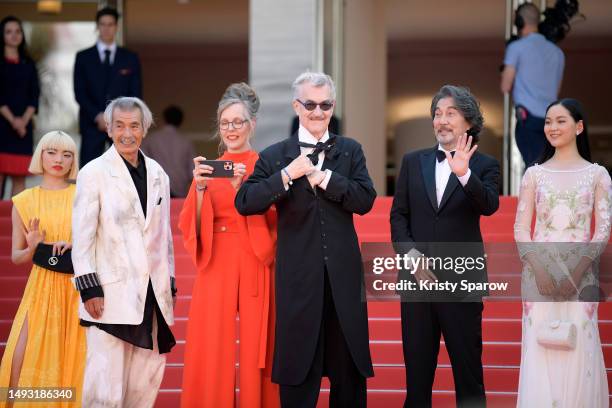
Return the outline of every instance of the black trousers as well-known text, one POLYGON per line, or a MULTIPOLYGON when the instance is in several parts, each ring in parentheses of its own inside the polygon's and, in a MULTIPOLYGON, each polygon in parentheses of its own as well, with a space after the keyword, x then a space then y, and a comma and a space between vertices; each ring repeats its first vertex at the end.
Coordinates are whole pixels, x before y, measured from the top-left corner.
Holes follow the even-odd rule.
POLYGON ((341 407, 352 408, 366 407, 367 402, 366 379, 361 374, 355 365, 352 358, 338 319, 326 270, 325 274, 324 301, 322 322, 319 334, 319 338, 312 365, 304 381, 300 384, 295 386, 289 385, 280 385, 280 391, 281 407, 286 408, 312 408, 316 407, 319 395, 322 376, 328 376, 330 384, 329 408, 341 407))
POLYGON ((87 127, 86 129, 82 129, 81 132, 82 140, 81 138, 80 161, 80 168, 81 168, 90 161, 95 159, 102 155, 105 151, 107 143, 112 143, 107 134, 98 130, 97 128, 87 127))
POLYGON ((483 304, 479 302, 451 303, 406 302, 401 304, 402 340, 406 374, 407 393, 404 408, 432 407, 432 391, 440 344, 440 338, 442 333, 450 359, 455 386, 457 407, 486 407, 482 362, 482 316, 483 304))
POLYGON ((515 130, 515 137, 517 146, 523 158, 526 167, 531 166, 540 156, 544 150, 546 143, 546 138, 544 132, 544 127, 545 119, 531 115, 523 106, 516 106, 516 112, 517 120, 515 130))

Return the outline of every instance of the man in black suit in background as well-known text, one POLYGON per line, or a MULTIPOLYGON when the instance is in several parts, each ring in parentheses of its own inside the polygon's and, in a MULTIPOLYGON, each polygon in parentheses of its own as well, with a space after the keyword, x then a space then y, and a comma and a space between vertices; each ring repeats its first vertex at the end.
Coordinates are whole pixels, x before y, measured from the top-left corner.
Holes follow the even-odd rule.
MULTIPOLYGON (((442 87, 432 100, 431 111, 434 133, 438 143, 435 147, 406 154, 403 159, 390 215, 392 240, 396 248, 404 248, 409 256, 418 258, 422 255, 416 248, 432 247, 424 243, 482 243, 479 221, 482 215, 492 215, 499 207, 498 183, 500 172, 499 164, 493 157, 477 152, 477 137, 483 126, 483 120, 477 99, 465 88, 447 85, 442 87)), ((486 403, 481 356, 482 352, 482 300, 478 298, 469 302, 402 302, 401 307, 402 336, 407 388, 405 407, 432 407, 432 389, 442 333, 452 366, 455 385, 457 407, 484 407, 486 403)), ((434 282, 439 278, 428 268, 418 268, 412 272, 417 281, 434 282)))
POLYGON ((262 214, 274 204, 278 215, 278 234, 275 277, 276 309, 276 334, 272 380, 280 385, 281 404, 285 408, 301 407, 314 408, 317 404, 322 376, 328 376, 330 381, 330 407, 360 408, 366 406, 366 378, 373 376, 369 346, 367 306, 362 300, 363 272, 360 250, 353 222, 353 214, 365 214, 372 208, 376 195, 366 167, 365 158, 360 144, 351 139, 330 133, 328 127, 335 103, 335 87, 327 74, 306 72, 295 79, 293 107, 300 120, 299 130, 289 138, 262 151, 251 176, 240 188, 235 201, 238 212, 243 215, 262 214))
POLYGON ((108 7, 98 11, 96 15, 96 22, 99 33, 99 39, 94 46, 78 52, 76 56, 74 71, 74 89, 76 100, 80 107, 79 114, 79 125, 82 138, 80 156, 81 168, 88 162, 98 157, 104 152, 108 138, 103 113, 109 101, 122 96, 142 97, 142 87, 140 63, 137 54, 116 45, 116 37, 118 26, 119 15, 116 10, 108 7))

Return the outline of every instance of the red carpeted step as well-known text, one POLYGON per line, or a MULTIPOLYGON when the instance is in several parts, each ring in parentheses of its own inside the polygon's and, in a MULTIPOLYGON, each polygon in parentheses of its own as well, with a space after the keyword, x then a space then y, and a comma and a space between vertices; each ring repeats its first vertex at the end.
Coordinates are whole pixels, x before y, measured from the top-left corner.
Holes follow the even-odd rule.
POLYGON ((10 234, 7 234, 5 235, 0 236, 0 256, 6 256, 10 257, 11 254, 12 242, 10 234))
MULTIPOLYGON (((509 318, 520 318, 522 311, 522 306, 520 302, 499 302, 485 301, 484 317, 509 318)), ((368 302, 368 313, 369 317, 400 317, 399 302, 368 302)), ((12 318, 17 307, 20 297, 12 298, 0 298, 0 319, 7 318, 4 310, 11 310, 10 314, 10 318, 12 318)), ((175 311, 176 317, 186 317, 188 313, 191 296, 179 292, 177 304, 175 311)), ((599 318, 607 320, 607 316, 612 317, 612 308, 610 303, 602 303, 600 306, 599 318)))
MULTIPOLYGON (((482 326, 483 332, 483 338, 492 341, 521 341, 521 319, 490 319, 484 318, 482 326)), ((369 323, 369 330, 370 338, 376 340, 394 340, 401 339, 401 322, 399 317, 395 318, 370 318, 369 323)), ((602 336, 609 333, 612 334, 612 326, 611 322, 600 322, 600 332, 602 336)))
MULTIPOLYGON (((489 319, 485 318, 482 325, 483 333, 483 338, 492 341, 521 341, 521 319, 489 319)), ((371 339, 378 340, 396 340, 401 339, 401 322, 399 317, 397 318, 370 318, 369 325, 369 334, 371 339)), ((612 333, 610 322, 602 322, 600 325, 600 335, 612 333)))
MULTIPOLYGON (((374 366, 375 376, 367 380, 367 385, 369 390, 401 390, 405 389, 405 369, 403 365, 397 366, 374 366)), ((485 382, 486 386, 489 391, 515 391, 514 387, 518 382, 519 369, 516 367, 511 368, 484 368, 485 382)), ((181 388, 182 380, 183 366, 179 364, 172 364, 166 367, 161 387, 163 389, 176 389, 181 388)), ((439 366, 436 373, 434 389, 454 389, 452 373, 451 366, 439 366)), ((240 383, 239 376, 240 368, 236 366, 236 385, 238 388, 240 383)), ((325 377, 322 382, 322 388, 329 388, 329 381, 325 377)))
MULTIPOLYGON (((495 342, 506 341, 517 342, 521 340, 521 323, 520 319, 490 319, 484 318, 482 327, 484 339, 495 342)), ((369 322, 369 330, 370 338, 374 340, 396 340, 401 339, 401 323, 399 318, 371 318, 369 322)), ((172 330, 176 338, 180 340, 184 340, 186 336, 186 330, 188 322, 186 317, 177 317, 172 330)), ((612 339, 612 321, 608 320, 599 320, 599 327, 600 337, 603 339, 612 339)), ((4 319, 0 321, 0 341, 6 341, 12 324, 12 319, 4 319)), ((238 320, 236 329, 238 333, 238 320)))
POLYGON ((0 289, 2 292, 2 296, 7 297, 22 297, 28 277, 28 275, 24 274, 19 276, 0 276, 0 289))
MULTIPOLYGON (((384 391, 368 390, 368 407, 374 408, 402 407, 405 397, 405 391, 384 391)), ((487 392, 487 406, 494 408, 512 408, 516 407, 516 393, 491 393, 487 392)), ((156 408, 172 408, 180 406, 180 390, 161 390, 155 404, 156 408)), ((437 408, 454 408, 456 404, 453 391, 434 391, 432 399, 433 406, 437 408)), ((323 388, 321 391, 317 408, 328 408, 329 391, 323 388)))
POLYGON ((12 232, 12 221, 10 216, 0 216, 0 236, 4 236, 9 235, 9 237, 12 232))
MULTIPOLYGON (((488 396, 489 406, 514 406, 520 356, 520 340, 522 307, 520 302, 486 301, 483 316, 485 379, 489 391, 488 396)), ((371 348, 377 377, 368 381, 369 392, 368 396, 369 406, 378 407, 401 406, 404 398, 403 384, 404 380, 399 304, 395 302, 369 302, 371 348)), ((170 355, 168 361, 179 365, 168 367, 156 407, 178 406, 187 314, 196 271, 182 244, 180 234, 176 225, 183 200, 173 200, 171 205, 176 261, 176 272, 180 296, 175 312, 177 319, 174 329, 179 344, 170 355)), ((15 266, 10 263, 10 216, 11 206, 9 202, 0 202, 0 299, 0 354, 4 351, 5 342, 31 265, 15 266)), ((499 253, 514 251, 513 228, 516 204, 516 198, 501 197, 500 208, 494 216, 480 219, 485 241, 498 244, 486 248, 493 258, 489 260, 489 272, 491 280, 510 279, 515 280, 520 273, 521 265, 516 258, 511 259, 499 253)), ((365 216, 355 216, 355 224, 361 242, 389 242, 389 213, 392 199, 388 197, 379 197, 370 213, 365 216)), ((451 370, 443 343, 439 360, 441 365, 435 383, 434 406, 455 406, 451 370)), ((601 304, 599 309, 600 331, 603 343, 607 343, 612 337, 612 304, 601 304)), ((324 381, 319 407, 327 407, 328 383, 324 381)), ((604 355, 608 366, 612 366, 612 346, 604 345, 604 355)))
POLYGON ((515 217, 515 213, 496 213, 492 216, 488 217, 481 217, 480 221, 481 231, 486 231, 493 230, 503 232, 513 233, 514 227, 515 217))
POLYGON ((363 232, 369 231, 383 233, 390 233, 390 229, 389 214, 378 214, 374 215, 358 216, 353 216, 355 228, 358 233, 363 232))
MULTIPOLYGON (((27 277, 29 274, 33 263, 29 262, 18 265, 13 264, 10 257, 10 253, 5 255, 0 255, 0 273, 2 276, 13 277, 27 277)), ((0 296, 7 296, 3 291, 3 287, 0 285, 0 296)))
POLYGON ((16 312, 20 301, 21 301, 21 297, 17 297, 7 298, 2 297, 0 300, 0 319, 3 320, 9 319, 12 320, 16 312))
MULTIPOLYGON (((367 386, 369 390, 405 390, 405 369, 403 364, 396 366, 374 366, 375 376, 367 380, 367 386)), ((516 384, 518 384, 519 370, 518 366, 509 368, 487 367, 484 368, 484 374, 486 389, 489 391, 501 391, 512 392, 516 391, 516 384)), ((161 386, 162 389, 176 389, 181 388, 182 382, 183 366, 180 364, 174 364, 166 367, 163 380, 161 386)), ((441 365, 437 368, 434 385, 434 389, 439 390, 450 390, 454 389, 454 384, 452 370, 450 366, 446 365, 441 365)), ((236 385, 238 388, 240 383, 239 376, 240 368, 236 366, 236 385)), ((323 378, 322 388, 329 388, 329 382, 327 378, 323 378)), ((612 377, 612 373, 608 372, 608 377, 612 377)))
POLYGON ((6 216, 10 217, 12 208, 12 201, 10 200, 0 200, 0 216, 6 216))
MULTIPOLYGON (((519 302, 495 301, 485 301, 483 317, 488 318, 520 318, 522 313, 522 304, 519 302)), ((400 317, 400 304, 397 302, 368 302, 368 311, 369 317, 400 317)), ((610 312, 612 313, 612 308, 609 308, 610 312)))
MULTIPOLYGON (((493 342, 483 341, 483 360, 489 365, 518 365, 520 361, 520 342, 493 342)), ((370 343, 370 347, 373 361, 379 364, 398 364, 403 362, 402 344, 400 340, 385 342, 380 342, 373 339, 370 343)), ((450 364, 449 358, 444 343, 441 341, 439 358, 438 360, 440 364, 450 364)))
MULTIPOLYGON (((487 365, 504 366, 517 366, 520 362, 520 342, 495 342, 483 341, 483 360, 487 365)), ((370 348, 373 362, 376 364, 403 364, 403 357, 401 340, 386 341, 370 340, 370 348)), ((179 363, 183 362, 184 348, 185 346, 184 341, 179 340, 176 346, 168 356, 168 363, 179 363)), ((439 360, 439 364, 450 364, 444 342, 441 342, 439 360)), ((607 361, 612 362, 612 346, 604 345, 604 355, 607 361)), ((238 355, 238 344, 237 346, 236 355, 238 355)))

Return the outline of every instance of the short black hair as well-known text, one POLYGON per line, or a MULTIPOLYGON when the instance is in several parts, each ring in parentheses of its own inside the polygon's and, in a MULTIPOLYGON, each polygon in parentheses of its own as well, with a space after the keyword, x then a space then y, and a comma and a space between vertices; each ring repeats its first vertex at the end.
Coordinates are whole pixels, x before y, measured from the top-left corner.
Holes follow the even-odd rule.
POLYGON ((168 124, 172 125, 179 128, 183 121, 183 111, 179 107, 174 105, 171 105, 164 109, 163 113, 164 121, 168 124))
POLYGON ((108 15, 114 17, 115 21, 118 22, 120 16, 117 10, 113 8, 109 7, 105 7, 101 9, 96 13, 96 22, 97 24, 102 16, 108 15))

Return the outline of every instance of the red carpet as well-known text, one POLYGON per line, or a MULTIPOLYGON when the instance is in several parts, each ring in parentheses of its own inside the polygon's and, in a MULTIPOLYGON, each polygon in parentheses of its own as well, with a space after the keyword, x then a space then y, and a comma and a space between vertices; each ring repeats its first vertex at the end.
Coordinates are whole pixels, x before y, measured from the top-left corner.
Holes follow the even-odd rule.
MULTIPOLYGON (((485 306, 483 326, 485 377, 489 407, 515 407, 520 357, 521 324, 521 303, 507 302, 487 302, 485 306)), ((369 302, 370 342, 376 377, 368 381, 368 406, 389 408, 402 406, 405 381, 401 345, 399 307, 398 303, 369 302)), ((180 297, 176 307, 177 324, 172 328, 179 343, 168 358, 168 364, 156 407, 175 407, 179 405, 186 321, 191 291, 195 277, 195 270, 183 248, 181 241, 175 230, 176 272, 180 297)), ((0 356, 3 352, 10 326, 24 288, 30 266, 14 266, 10 261, 11 234, 9 202, 0 202, 0 356)), ((389 221, 390 198, 380 197, 373 210, 365 217, 354 217, 361 242, 377 242, 390 240, 389 221)), ((499 211, 493 217, 483 217, 481 224, 485 242, 512 242, 516 198, 502 197, 499 211)), ((434 407, 454 407, 453 379, 448 357, 443 342, 434 387, 434 407)), ((612 371, 612 305, 602 303, 599 310, 600 330, 609 382, 612 371)), ((182 201, 174 200, 172 204, 172 223, 175 227, 182 201)), ((319 407, 327 407, 327 394, 328 382, 324 380, 319 407)))

